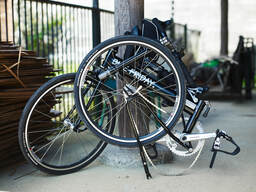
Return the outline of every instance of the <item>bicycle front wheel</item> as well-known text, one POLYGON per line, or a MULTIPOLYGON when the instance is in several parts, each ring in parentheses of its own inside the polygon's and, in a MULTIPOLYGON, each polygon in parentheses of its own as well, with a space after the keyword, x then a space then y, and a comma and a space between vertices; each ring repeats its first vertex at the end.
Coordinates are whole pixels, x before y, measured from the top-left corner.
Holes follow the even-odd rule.
MULTIPOLYGON (((94 135, 80 119, 74 104, 73 86, 74 86, 75 73, 58 76, 52 79, 40 87, 31 97, 25 107, 20 120, 19 127, 19 143, 24 156, 31 163, 38 169, 47 173, 54 174, 67 174, 78 170, 88 165, 99 156, 107 144, 94 135)), ((110 99, 102 102, 103 105, 98 107, 99 111, 96 113, 101 117, 97 122, 99 127, 104 120, 109 121, 110 118, 114 122, 110 112, 106 117, 100 112, 103 111, 107 111, 114 105, 114 101, 110 99)), ((110 124, 107 127, 110 133, 113 131, 114 125, 110 124)), ((103 97, 99 94, 97 99, 102 101, 103 97)))
POLYGON ((139 132, 139 138, 143 145, 154 141, 165 135, 165 131, 159 122, 159 118, 170 130, 174 127, 183 109, 185 94, 185 88, 183 75, 180 68, 176 62, 175 59, 165 47, 159 43, 150 39, 136 36, 120 36, 108 40, 98 45, 86 56, 81 64, 77 73, 74 87, 76 104, 80 116, 92 131, 105 141, 122 146, 133 147, 137 146, 137 141, 133 133, 132 127, 138 128, 139 132), (97 97, 96 91, 101 92, 107 98, 110 93, 112 98, 116 103, 115 109, 118 111, 115 114, 116 123, 114 133, 109 133, 104 129, 112 121, 104 121, 103 126, 97 126, 97 119, 94 115, 94 107, 90 101, 90 98, 97 97), (89 85, 91 85, 91 91, 87 94, 83 96, 83 91, 89 85), (131 113, 128 113, 127 104, 130 109, 131 113))

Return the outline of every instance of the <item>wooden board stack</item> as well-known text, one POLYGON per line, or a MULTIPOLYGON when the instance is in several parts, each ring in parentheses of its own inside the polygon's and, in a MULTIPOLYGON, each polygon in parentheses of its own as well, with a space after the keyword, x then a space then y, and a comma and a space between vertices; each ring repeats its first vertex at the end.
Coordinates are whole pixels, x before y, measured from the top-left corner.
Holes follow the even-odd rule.
POLYGON ((1 167, 23 160, 23 158, 19 148, 18 139, 18 125, 21 113, 27 101, 37 88, 49 79, 49 76, 53 76, 53 67, 48 63, 47 58, 37 57, 35 52, 31 51, 23 50, 19 47, 7 42, 0 42, 0 167, 1 167))

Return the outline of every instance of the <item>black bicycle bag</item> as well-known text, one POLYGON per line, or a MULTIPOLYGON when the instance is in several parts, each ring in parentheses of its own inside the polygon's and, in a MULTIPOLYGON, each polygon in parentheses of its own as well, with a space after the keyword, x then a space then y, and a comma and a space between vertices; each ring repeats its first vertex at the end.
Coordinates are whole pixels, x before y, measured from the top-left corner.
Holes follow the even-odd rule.
MULTIPOLYGON (((158 28, 157 27, 151 20, 147 19, 143 19, 142 21, 141 30, 140 29, 138 26, 134 26, 130 32, 129 31, 125 32, 125 35, 136 35, 146 37, 155 40, 159 41, 160 37, 159 36, 158 28)), ((127 46, 126 51, 125 49, 124 59, 131 57, 134 53, 134 51, 135 51, 133 46, 127 46)), ((147 56, 152 59, 155 57, 155 54, 151 54, 147 56)))
POLYGON ((142 22, 142 31, 141 35, 148 38, 155 40, 158 40, 158 42, 160 38, 157 26, 150 20, 148 19, 144 19, 142 22))

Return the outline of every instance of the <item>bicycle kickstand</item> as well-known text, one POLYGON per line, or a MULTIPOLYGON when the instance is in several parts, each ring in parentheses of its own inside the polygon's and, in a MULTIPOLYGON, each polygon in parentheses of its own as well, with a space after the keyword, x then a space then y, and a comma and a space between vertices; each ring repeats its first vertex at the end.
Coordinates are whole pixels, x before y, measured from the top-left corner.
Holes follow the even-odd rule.
POLYGON ((144 169, 146 176, 147 180, 148 179, 152 178, 151 174, 150 174, 147 163, 143 149, 143 146, 139 139, 139 131, 137 127, 133 117, 132 116, 128 105, 127 103, 126 107, 130 118, 132 122, 133 131, 137 141, 139 147, 141 159, 143 164, 144 169))
POLYGON ((238 154, 240 151, 240 147, 236 144, 232 138, 233 137, 228 136, 225 131, 219 131, 217 128, 216 132, 216 136, 214 141, 213 144, 211 151, 213 152, 213 154, 210 164, 210 168, 212 168, 216 158, 217 152, 221 152, 226 154, 231 155, 233 156, 238 154), (223 151, 225 150, 220 150, 220 139, 225 139, 230 142, 236 147, 234 151, 233 152, 223 151))

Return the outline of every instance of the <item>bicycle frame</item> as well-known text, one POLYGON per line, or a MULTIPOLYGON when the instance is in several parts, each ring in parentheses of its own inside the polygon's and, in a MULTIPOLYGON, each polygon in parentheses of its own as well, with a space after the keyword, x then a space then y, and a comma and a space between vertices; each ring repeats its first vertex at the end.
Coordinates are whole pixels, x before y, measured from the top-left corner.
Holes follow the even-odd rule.
MULTIPOLYGON (((181 58, 182 57, 182 53, 176 49, 175 45, 169 40, 166 34, 163 30, 162 27, 157 19, 153 19, 160 33, 160 41, 170 52, 175 58, 181 68, 188 85, 186 91, 187 95, 191 95, 185 100, 184 111, 190 115, 188 122, 186 124, 182 113, 182 116, 184 128, 183 132, 180 136, 176 137, 153 111, 151 111, 153 115, 156 120, 164 129, 169 136, 178 143, 189 151, 191 147, 183 143, 188 142, 196 140, 206 139, 215 137, 214 146, 218 139, 218 133, 211 133, 191 134, 199 117, 207 104, 204 100, 199 99, 196 94, 201 91, 202 94, 206 89, 202 87, 197 86, 193 80, 181 58)), ((108 69, 103 72, 100 72, 97 76, 101 83, 105 81, 108 76, 121 71, 121 73, 134 79, 134 78, 138 80, 139 85, 138 89, 132 86, 131 90, 126 84, 126 92, 124 88, 124 96, 126 100, 130 96, 140 96, 148 110, 152 110, 148 105, 149 102, 152 105, 156 106, 145 98, 139 91, 140 91, 142 85, 149 87, 157 91, 162 97, 166 94, 170 96, 169 100, 176 97, 176 92, 173 90, 164 88, 163 86, 153 79, 143 74, 143 69, 139 72, 132 68, 130 64, 134 63, 143 57, 151 51, 146 50, 142 50, 142 51, 122 61, 122 60, 116 56, 112 58, 111 57, 112 61, 109 60, 112 50, 108 53, 102 66, 106 69, 107 63, 111 63, 108 69)), ((204 115, 206 117, 209 111, 209 107, 208 106, 204 115)), ((174 98, 172 102, 175 102, 174 98)))
MULTIPOLYGON (((143 51, 137 55, 135 55, 126 60, 122 61, 118 58, 114 58, 110 59, 109 58, 105 58, 105 60, 111 60, 111 67, 107 70, 99 74, 98 77, 101 81, 103 81, 111 74, 113 74, 121 70, 125 71, 125 75, 131 78, 136 78, 140 84, 144 86, 149 87, 158 91, 158 93, 163 95, 167 94, 174 98, 176 97, 176 92, 172 90, 168 89, 165 88, 161 85, 155 80, 150 78, 143 74, 143 71, 140 72, 133 68, 132 67, 128 68, 129 65, 134 62, 143 57, 151 51, 143 51)), ((191 133, 192 132, 195 125, 206 104, 203 100, 198 100, 197 104, 191 99, 186 99, 185 104, 184 111, 188 113, 190 117, 186 126, 183 132, 187 133, 191 133)), ((110 55, 109 53, 107 57, 111 56, 110 55)), ((171 101, 174 102, 174 99, 171 101)), ((188 93, 188 89, 187 87, 187 91, 188 93)), ((193 96, 196 97, 196 95, 193 96)), ((169 99, 171 98, 166 98, 169 99)))
MULTIPOLYGON (((134 69, 126 69, 124 71, 126 75, 132 78, 137 78, 138 82, 141 84, 151 88, 158 91, 156 92, 163 95, 161 96, 165 96, 165 94, 167 94, 171 96, 171 98, 175 98, 170 102, 174 102, 176 96, 176 92, 172 90, 168 89, 165 88, 154 80, 148 77, 146 81, 145 78, 140 78, 144 75, 134 69), (148 86, 147 82, 151 82, 150 83, 148 86)), ((193 102, 193 100, 186 99, 184 109, 186 112, 190 114, 190 117, 184 131, 182 132, 186 133, 190 133, 192 132, 195 125, 206 104, 204 101, 200 100, 196 103, 193 102)), ((166 97, 166 99, 170 99, 170 97, 166 97)))
MULTIPOLYGON (((199 117, 207 104, 205 101, 198 98, 196 93, 200 92, 203 93, 206 89, 203 88, 196 85, 190 75, 181 59, 180 53, 176 50, 167 37, 164 37, 159 41, 169 49, 176 60, 180 65, 188 85, 186 91, 188 96, 185 101, 184 110, 186 112, 190 115, 188 122, 186 124, 182 113, 182 116, 184 128, 182 133, 174 134, 158 116, 152 108, 152 106, 158 110, 162 111, 162 109, 158 107, 140 92, 144 87, 149 88, 148 94, 152 88, 156 94, 159 94, 173 103, 176 103, 177 90, 162 86, 163 82, 156 76, 155 80, 153 76, 149 76, 146 70, 143 70, 150 64, 154 65, 153 58, 149 63, 145 62, 146 66, 143 66, 145 56, 151 51, 138 49, 134 55, 128 58, 123 60, 116 56, 115 52, 118 53, 114 49, 110 50, 104 58, 104 60, 100 67, 104 69, 104 71, 98 70, 94 77, 89 77, 94 82, 96 87, 102 85, 108 87, 105 83, 109 80, 109 75, 114 76, 113 79, 119 74, 119 78, 123 79, 128 77, 131 81, 126 82, 122 90, 124 101, 127 105, 126 105, 129 116, 132 122, 134 134, 136 138, 140 150, 140 154, 147 178, 151 177, 148 170, 147 164, 145 160, 145 153, 143 150, 143 146, 139 137, 139 132, 135 122, 134 121, 128 106, 129 102, 134 98, 137 97, 141 99, 145 106, 151 113, 158 124, 162 127, 172 140, 176 142, 188 151, 193 151, 193 147, 191 141, 203 140, 216 137, 215 138, 212 149, 214 153, 210 167, 212 167, 217 151, 224 152, 219 150, 219 142, 220 138, 224 138, 232 143, 232 138, 222 131, 221 132, 192 134, 194 128, 199 117), (140 69, 137 69, 133 64, 143 58, 140 69), (132 84, 134 78, 136 81, 136 87, 132 84), (170 97, 165 97, 166 94, 170 97), (113 55, 111 52, 115 51, 113 55)), ((237 147, 234 152, 228 154, 236 155, 241 149, 234 143, 233 144, 237 147)), ((207 115, 209 108, 208 106, 205 114, 207 115)), ((165 69, 160 68, 160 72, 165 69)), ((171 69, 176 73, 175 69, 171 69)), ((168 103, 169 106, 173 105, 168 103)), ((157 69, 156 73, 158 73, 157 69)))

